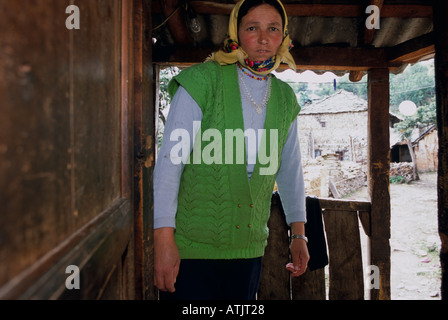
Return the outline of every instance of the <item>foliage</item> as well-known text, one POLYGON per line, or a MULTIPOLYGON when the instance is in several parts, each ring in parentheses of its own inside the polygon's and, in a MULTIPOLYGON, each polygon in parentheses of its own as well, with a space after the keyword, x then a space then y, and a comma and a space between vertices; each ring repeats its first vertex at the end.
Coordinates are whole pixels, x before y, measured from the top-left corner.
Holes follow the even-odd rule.
POLYGON ((424 128, 434 124, 436 124, 436 105, 434 101, 430 103, 430 104, 418 107, 417 111, 414 115, 405 117, 404 120, 394 125, 394 129, 401 134, 401 137, 410 139, 412 135, 412 131, 416 128, 424 128))
POLYGON ((403 183, 405 179, 403 176, 390 176, 390 178, 389 179, 391 184, 395 183, 398 184, 403 183))
POLYGON ((419 63, 408 67, 400 74, 394 75, 390 75, 390 86, 391 92, 390 99, 391 111, 395 113, 399 112, 398 107, 401 102, 407 100, 411 100, 418 106, 429 105, 435 98, 435 87, 434 64, 432 60, 431 62, 419 63))
POLYGON ((342 89, 353 93, 366 100, 367 100, 367 78, 368 77, 364 76, 361 81, 354 83, 355 82, 350 82, 348 73, 342 77, 341 78, 338 85, 338 89, 342 89))
POLYGON ((308 83, 302 82, 298 83, 289 83, 295 93, 296 93, 299 105, 302 106, 306 104, 311 99, 309 93, 308 87, 308 83))
POLYGON ((170 99, 168 92, 168 85, 170 80, 176 75, 180 72, 180 69, 176 67, 169 67, 161 70, 159 76, 159 97, 158 116, 159 114, 158 121, 158 132, 157 130, 158 147, 160 148, 162 142, 165 122, 166 122, 166 117, 169 111, 170 99))
POLYGON ((419 63, 409 67, 402 73, 397 75, 391 75, 390 79, 391 95, 390 99, 391 109, 395 114, 399 114, 398 106, 402 101, 409 100, 413 101, 417 106, 417 112, 411 116, 405 116, 402 121, 394 125, 394 129, 401 134, 401 137, 410 139, 415 128, 424 128, 437 123, 436 122, 435 84, 434 73, 434 63, 432 61, 424 63, 419 63))

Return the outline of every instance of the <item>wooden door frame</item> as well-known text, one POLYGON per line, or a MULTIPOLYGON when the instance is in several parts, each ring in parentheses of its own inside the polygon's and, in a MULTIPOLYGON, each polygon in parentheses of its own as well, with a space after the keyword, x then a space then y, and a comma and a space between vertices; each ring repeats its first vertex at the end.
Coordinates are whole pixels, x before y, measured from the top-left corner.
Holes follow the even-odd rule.
POLYGON ((133 0, 133 52, 134 88, 133 92, 134 98, 134 162, 134 194, 135 270, 135 299, 157 299, 157 292, 153 284, 153 178, 153 171, 155 163, 156 133, 156 125, 154 101, 154 89, 153 85, 154 67, 152 61, 151 12, 151 0, 133 0))

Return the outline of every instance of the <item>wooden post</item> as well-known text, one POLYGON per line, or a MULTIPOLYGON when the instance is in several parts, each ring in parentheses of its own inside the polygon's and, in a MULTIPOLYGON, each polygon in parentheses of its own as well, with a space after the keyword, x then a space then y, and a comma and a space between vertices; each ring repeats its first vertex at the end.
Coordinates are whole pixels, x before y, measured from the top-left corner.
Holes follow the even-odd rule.
POLYGON ((418 170, 417 165, 417 163, 413 147, 411 142, 408 137, 405 140, 410 154, 413 167, 413 180, 419 180, 418 170))
POLYGON ((152 176, 155 163, 155 110, 153 94, 153 79, 152 46, 150 29, 151 25, 151 0, 134 0, 134 103, 134 205, 135 227, 135 265, 136 299, 157 299, 157 292, 153 284, 153 201, 152 176))
POLYGON ((448 300, 448 178, 447 174, 448 170, 448 72, 448 25, 446 21, 446 17, 448 13, 448 3, 445 1, 434 1, 434 24, 435 48, 436 52, 435 59, 436 101, 437 105, 437 120, 439 144, 439 148, 438 155, 439 159, 438 172, 438 225, 441 242, 440 258, 442 271, 441 296, 441 300, 448 300))
POLYGON ((390 201, 389 178, 390 163, 389 130, 389 72, 387 68, 371 69, 368 73, 368 183, 371 205, 371 235, 368 242, 368 264, 379 267, 380 279, 379 289, 374 288, 370 290, 370 299, 375 300, 379 299, 384 300, 390 299, 390 266, 391 262, 390 257, 390 201))

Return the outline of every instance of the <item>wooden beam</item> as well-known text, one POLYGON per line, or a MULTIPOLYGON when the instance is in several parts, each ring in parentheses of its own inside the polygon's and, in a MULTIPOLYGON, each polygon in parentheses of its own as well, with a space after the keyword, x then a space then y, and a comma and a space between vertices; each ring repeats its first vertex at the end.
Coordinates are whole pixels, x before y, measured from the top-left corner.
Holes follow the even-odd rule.
MULTIPOLYGON (((364 19, 360 19, 359 25, 358 40, 358 46, 365 46, 370 45, 373 41, 376 29, 375 28, 367 29, 364 19)), ((369 0, 365 6, 362 6, 362 11, 359 16, 366 16, 366 10, 368 6, 373 5, 379 8, 380 12, 383 6, 383 0, 369 0)), ((357 82, 361 80, 364 75, 364 71, 350 71, 349 80, 353 82, 357 82)))
MULTIPOLYGON (((295 4, 287 5, 286 3, 285 8, 289 16, 311 16, 334 17, 345 17, 350 18, 355 17, 359 17, 359 13, 362 5, 323 4, 295 4)), ((428 5, 384 5, 381 11, 381 18, 391 17, 404 18, 432 18, 432 8, 428 5)))
POLYGON ((390 159, 389 136, 389 71, 386 67, 382 69, 373 69, 368 71, 368 184, 371 203, 370 229, 371 234, 368 240, 369 251, 368 260, 368 265, 373 265, 378 267, 380 272, 380 289, 370 289, 370 298, 373 300, 389 300, 391 296, 390 293, 390 267, 391 263, 390 256, 390 202, 389 181, 390 159))
MULTIPOLYGON (((376 30, 375 28, 370 29, 366 28, 364 20, 366 19, 360 19, 362 20, 361 29, 361 33, 363 38, 362 40, 364 45, 370 45, 373 41, 376 30)), ((367 6, 374 5, 378 7, 380 11, 380 18, 382 17, 382 13, 383 5, 384 0, 369 0, 368 5, 364 8, 363 12, 365 16, 366 17, 367 17, 366 10, 367 6)))
POLYGON ((358 82, 362 79, 365 74, 365 72, 363 71, 350 71, 349 76, 349 80, 352 82, 358 82))
POLYGON ((437 109, 437 121, 439 145, 438 158, 438 228, 441 241, 440 259, 442 272, 441 291, 441 296, 442 300, 448 300, 448 76, 447 72, 448 68, 448 25, 446 21, 446 17, 448 13, 448 3, 445 1, 434 1, 434 10, 435 48, 436 52, 435 59, 436 101, 437 109))
POLYGON ((387 48, 387 58, 391 64, 396 65, 407 63, 415 63, 421 60, 434 57, 435 52, 434 39, 434 32, 432 32, 421 36, 407 41, 393 47, 387 48))
MULTIPOLYGON (((435 52, 433 41, 433 33, 431 33, 408 41, 393 47, 385 48, 361 47, 362 48, 344 47, 294 47, 291 52, 295 60, 297 70, 317 70, 354 71, 353 75, 362 77, 367 70, 374 68, 387 68, 391 71, 395 70, 405 63, 415 63, 419 61, 433 57, 435 52)), ((188 46, 182 47, 154 47, 153 62, 163 65, 173 65, 185 67, 202 62, 213 52, 219 49, 218 47, 196 47, 188 46)), ((286 69, 287 65, 281 65, 279 69, 286 69)), ((349 79, 353 81, 357 79, 349 79)))
POLYGON ((357 201, 340 199, 326 198, 319 198, 319 202, 322 209, 325 210, 348 211, 352 212, 357 211, 369 212, 371 208, 371 203, 368 201, 363 201, 359 200, 357 201))
POLYGON ((433 10, 431 6, 431 2, 428 2, 428 5, 383 5, 381 12, 381 17, 384 18, 394 17, 399 18, 433 18, 433 10))
MULTIPOLYGON (((291 53, 295 60, 298 70, 368 70, 372 68, 389 68, 385 49, 379 48, 363 48, 341 47, 296 47, 292 49, 291 53)), ((154 49, 153 62, 161 64, 184 66, 188 66, 192 64, 203 62, 210 54, 219 48, 211 48, 177 47, 163 48, 159 47, 154 49)), ((279 68, 286 68, 286 65, 279 68)))
POLYGON ((291 53, 295 60, 298 70, 308 69, 319 70, 367 70, 371 68, 387 68, 388 65, 384 49, 378 48, 363 48, 341 47, 307 47, 305 48, 292 48, 291 53))
MULTIPOLYGON (((345 17, 349 18, 358 17, 361 10, 361 5, 327 4, 285 4, 284 7, 289 16, 294 16, 305 17, 309 16, 320 17, 345 17)), ((382 18, 390 17, 405 18, 432 18, 433 13, 431 5, 384 5, 381 14, 382 18)), ((200 14, 221 15, 229 15, 235 4, 227 4, 210 1, 192 1, 191 4, 196 13, 200 14)), ((154 0, 152 4, 154 13, 161 13, 161 8, 159 3, 154 0)))

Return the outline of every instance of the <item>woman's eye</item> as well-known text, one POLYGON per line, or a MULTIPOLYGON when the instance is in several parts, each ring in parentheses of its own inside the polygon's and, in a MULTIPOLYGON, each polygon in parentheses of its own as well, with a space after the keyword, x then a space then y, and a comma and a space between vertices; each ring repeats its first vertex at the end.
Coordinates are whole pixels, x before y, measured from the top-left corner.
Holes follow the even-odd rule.
POLYGON ((271 31, 279 31, 279 29, 275 27, 271 27, 271 31))
POLYGON ((255 27, 250 27, 246 29, 249 31, 254 31, 255 29, 255 27))

